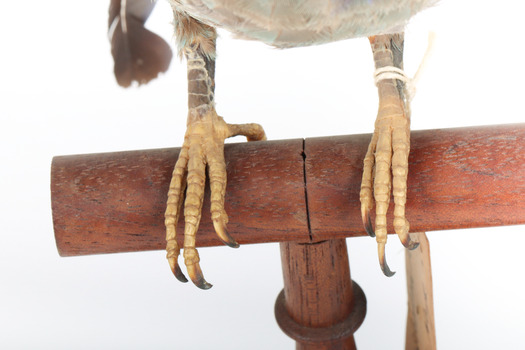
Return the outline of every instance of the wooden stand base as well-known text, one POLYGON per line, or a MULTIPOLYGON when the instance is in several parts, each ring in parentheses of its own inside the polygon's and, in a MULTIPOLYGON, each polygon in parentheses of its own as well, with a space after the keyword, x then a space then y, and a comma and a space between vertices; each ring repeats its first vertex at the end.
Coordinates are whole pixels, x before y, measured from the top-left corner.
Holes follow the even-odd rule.
POLYGON ((310 244, 288 242, 280 243, 284 282, 284 289, 278 296, 275 307, 275 314, 278 324, 285 333, 296 341, 296 350, 331 350, 356 349, 353 334, 363 322, 366 312, 366 298, 360 287, 350 279, 350 271, 346 243, 345 239, 336 239, 310 244))
MULTIPOLYGON (((230 216, 228 231, 241 244, 280 241, 285 289, 278 297, 275 308, 276 318, 283 331, 297 341, 297 349, 355 349, 353 334, 366 315, 366 299, 360 287, 351 281, 345 238, 366 235, 362 225, 359 198, 363 161, 371 135, 346 136, 230 144, 225 145, 225 158, 228 165, 228 180, 226 210, 230 216)), ((525 224, 525 124, 464 128, 417 131, 411 133, 410 175, 408 186, 407 216, 413 231, 424 231, 525 224)), ((60 255, 67 256, 165 249, 164 211, 171 174, 180 149, 164 149, 113 153, 55 157, 52 164, 51 191, 55 237, 60 255)), ((422 235, 419 249, 407 254, 407 276, 409 299, 406 349, 435 349, 431 274, 428 244, 422 235)), ((198 247, 223 245, 216 235, 210 215, 203 215, 197 242, 198 247)), ((203 213, 210 213, 209 201, 204 201, 203 213)), ((183 233, 185 223, 181 219, 178 230, 183 233)), ((184 235, 178 236, 180 246, 184 235)))

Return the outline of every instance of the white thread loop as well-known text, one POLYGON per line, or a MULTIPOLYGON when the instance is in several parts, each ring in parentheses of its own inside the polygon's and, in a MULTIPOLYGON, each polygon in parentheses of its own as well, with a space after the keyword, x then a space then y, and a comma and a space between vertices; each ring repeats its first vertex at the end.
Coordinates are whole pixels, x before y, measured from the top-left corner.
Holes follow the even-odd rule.
POLYGON ((415 95, 416 91, 416 85, 420 78, 427 64, 433 50, 436 36, 434 32, 429 32, 428 39, 428 44, 425 53, 417 70, 413 78, 408 77, 405 72, 401 69, 393 66, 387 66, 376 69, 374 73, 374 79, 376 86, 381 80, 392 79, 396 79, 401 81, 405 83, 406 91, 406 97, 409 103, 415 95))
POLYGON ((410 102, 413 98, 415 94, 415 87, 413 83, 413 79, 407 76, 405 72, 401 69, 393 66, 387 66, 376 69, 374 73, 374 79, 376 86, 381 80, 394 79, 401 81, 405 83, 406 99, 410 102))
POLYGON ((408 84, 411 80, 402 69, 392 66, 387 66, 376 69, 374 73, 374 78, 376 86, 379 81, 389 79, 396 79, 408 84))

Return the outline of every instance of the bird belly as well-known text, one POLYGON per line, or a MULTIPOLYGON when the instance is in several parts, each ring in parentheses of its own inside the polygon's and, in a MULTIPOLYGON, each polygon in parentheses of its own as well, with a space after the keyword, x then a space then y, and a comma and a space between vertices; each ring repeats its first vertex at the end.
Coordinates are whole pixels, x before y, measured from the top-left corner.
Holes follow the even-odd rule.
POLYGON ((307 46, 351 38, 390 33, 402 31, 408 20, 419 11, 434 4, 438 0, 329 0, 325 1, 317 0, 269 0, 265 1, 243 0, 168 0, 176 11, 185 13, 209 25, 225 29, 233 33, 239 38, 257 40, 278 48, 307 46))

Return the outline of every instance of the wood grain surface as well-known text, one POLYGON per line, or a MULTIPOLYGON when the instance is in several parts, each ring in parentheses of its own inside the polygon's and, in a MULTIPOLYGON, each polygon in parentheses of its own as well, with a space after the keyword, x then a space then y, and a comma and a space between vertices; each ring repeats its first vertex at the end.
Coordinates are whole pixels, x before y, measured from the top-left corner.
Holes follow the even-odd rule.
MULTIPOLYGON (((229 144, 225 147, 228 181, 225 207, 230 218, 228 230, 240 244, 289 241, 312 242, 330 239, 365 235, 360 216, 359 191, 363 159, 371 135, 350 135, 333 137, 229 144)), ((412 231, 428 231, 478 227, 525 224, 525 124, 415 131, 411 135, 411 152, 409 160, 407 215, 412 231)), ((179 149, 154 150, 54 157, 51 171, 51 188, 54 230, 59 253, 63 256, 165 249, 164 214, 168 184, 179 149)), ((205 199, 202 220, 197 238, 197 246, 222 245, 213 232, 209 211, 209 201, 205 199)), ((182 219, 178 226, 178 232, 183 232, 182 219)))
POLYGON ((366 312, 366 299, 360 287, 351 280, 346 239, 336 239, 315 243, 306 243, 284 242, 280 244, 284 283, 284 289, 276 301, 275 312, 277 321, 282 330, 296 341, 296 350, 348 350, 356 348, 353 334, 363 322, 366 312))
POLYGON ((428 238, 424 232, 413 233, 414 239, 420 243, 419 249, 409 250, 405 250, 406 263, 407 285, 407 299, 408 303, 406 337, 405 350, 417 350, 421 349, 430 350, 437 350, 434 312, 433 289, 430 249, 428 238))
MULTIPOLYGON (((179 149, 159 149, 152 150, 59 157, 53 159, 51 185, 54 228, 58 250, 62 256, 165 249, 164 214, 169 183, 173 167, 178 155, 179 149)), ((228 230, 240 244, 260 242, 263 232, 265 241, 309 240, 305 201, 304 178, 302 159, 303 140, 287 140, 275 142, 261 142, 229 144, 224 147, 228 173, 227 195, 225 205, 229 218, 228 230)), ((209 188, 206 188, 202 219, 197 238, 197 246, 223 245, 214 233, 210 215, 209 188)), ((178 232, 183 233, 183 220, 179 220, 178 232)), ((183 236, 179 234, 180 244, 183 236)))

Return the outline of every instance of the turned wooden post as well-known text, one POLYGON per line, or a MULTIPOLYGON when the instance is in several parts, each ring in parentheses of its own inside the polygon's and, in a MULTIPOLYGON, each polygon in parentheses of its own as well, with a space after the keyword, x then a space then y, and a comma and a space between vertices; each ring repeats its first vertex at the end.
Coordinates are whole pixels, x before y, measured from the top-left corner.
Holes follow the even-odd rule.
POLYGON ((275 313, 278 324, 285 333, 296 341, 296 350, 339 350, 356 349, 353 334, 362 323, 366 313, 366 299, 362 290, 356 283, 351 280, 347 249, 345 239, 336 239, 313 243, 306 243, 284 242, 280 244, 284 281, 284 289, 278 296, 275 307, 275 313))

